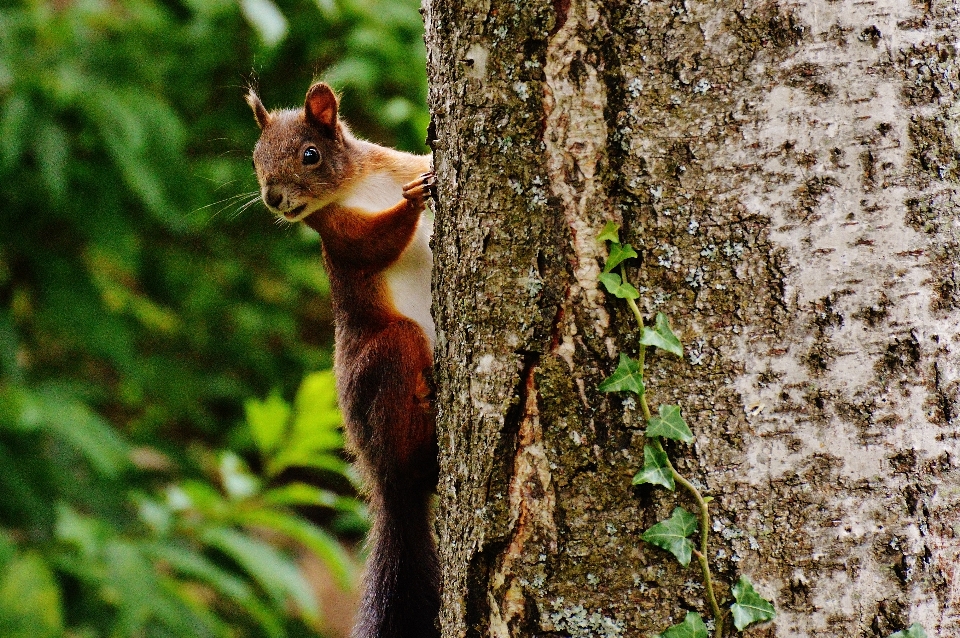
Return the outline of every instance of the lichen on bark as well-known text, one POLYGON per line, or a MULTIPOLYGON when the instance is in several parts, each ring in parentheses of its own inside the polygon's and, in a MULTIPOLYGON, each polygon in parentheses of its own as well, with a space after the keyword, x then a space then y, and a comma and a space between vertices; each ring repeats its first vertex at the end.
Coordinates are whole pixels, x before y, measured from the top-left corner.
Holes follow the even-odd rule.
POLYGON ((621 350, 634 353, 637 335, 630 316, 595 285, 604 250, 594 239, 605 220, 618 220, 642 259, 631 279, 641 287, 644 312, 665 311, 686 344, 685 359, 651 356, 648 374, 651 402, 679 403, 698 438, 693 448, 670 448, 678 468, 715 496, 712 559, 723 595, 743 572, 778 606, 779 618, 750 635, 884 636, 919 620, 933 636, 957 632, 960 546, 953 530, 960 507, 956 427, 960 418, 960 117, 955 2, 912 3, 906 0, 778 2, 561 0, 523 3, 433 0, 425 5, 439 200, 435 238, 438 402, 442 458, 438 527, 445 578, 442 624, 448 636, 646 636, 682 619, 688 609, 708 613, 695 577, 638 537, 677 504, 674 495, 629 484, 642 461, 643 423, 629 402, 596 391, 621 350))

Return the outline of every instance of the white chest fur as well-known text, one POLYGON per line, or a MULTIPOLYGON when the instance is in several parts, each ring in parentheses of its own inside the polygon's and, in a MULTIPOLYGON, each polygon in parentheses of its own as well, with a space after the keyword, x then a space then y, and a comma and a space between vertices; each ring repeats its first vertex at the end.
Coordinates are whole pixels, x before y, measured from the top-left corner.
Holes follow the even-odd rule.
MULTIPOLYGON (((410 244, 397 261, 386 270, 383 274, 388 293, 397 311, 418 324, 433 347, 436 335, 435 327, 431 314, 431 290, 432 254, 428 243, 433 231, 433 222, 426 215, 422 215, 410 244)), ((346 207, 365 211, 373 214, 396 205, 403 199, 401 182, 388 173, 375 173, 364 178, 341 203, 346 207)))
POLYGON ((395 307, 400 313, 419 324, 433 347, 436 336, 435 326, 431 314, 431 289, 432 253, 428 244, 433 230, 433 222, 426 215, 422 215, 414 236, 410 244, 397 261, 384 272, 384 279, 395 307))
POLYGON ((400 202, 403 198, 402 183, 398 181, 396 177, 386 172, 380 172, 368 175, 358 182, 341 202, 342 205, 348 208, 374 213, 390 208, 400 202))

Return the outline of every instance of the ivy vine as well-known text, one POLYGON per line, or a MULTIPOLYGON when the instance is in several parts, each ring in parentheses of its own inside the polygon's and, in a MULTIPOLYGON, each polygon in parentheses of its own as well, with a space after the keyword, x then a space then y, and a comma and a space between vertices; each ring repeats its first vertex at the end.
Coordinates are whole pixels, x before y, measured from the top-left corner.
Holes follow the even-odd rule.
MULTIPOLYGON (((693 497, 698 509, 698 516, 679 506, 675 507, 670 517, 653 525, 642 535, 642 539, 672 554, 682 567, 687 567, 694 557, 699 561, 707 599, 714 619, 714 638, 723 638, 726 614, 718 603, 708 561, 709 507, 712 497, 704 497, 694 485, 678 473, 668 457, 660 439, 666 438, 688 444, 694 442, 694 435, 682 417, 679 405, 660 405, 655 416, 647 403, 644 379, 645 352, 647 347, 654 347, 679 357, 683 356, 682 344, 672 330, 667 316, 658 312, 652 326, 646 325, 636 302, 641 294, 627 279, 626 262, 639 256, 631 246, 620 242, 619 225, 609 221, 598 236, 599 242, 608 244, 608 256, 599 280, 610 294, 626 301, 641 331, 636 360, 621 352, 616 370, 597 387, 603 392, 628 392, 636 395, 646 424, 643 466, 633 478, 633 485, 648 484, 660 485, 674 492, 678 483, 693 497), (690 537, 699 532, 699 547, 690 537)), ((772 620, 776 615, 773 605, 757 593, 752 584, 744 575, 731 589, 733 600, 729 605, 729 614, 737 630, 742 631, 752 624, 772 620)), ((708 627, 698 612, 688 612, 683 621, 668 628, 654 638, 708 638, 708 627)), ((928 638, 922 626, 915 623, 907 629, 893 634, 887 638, 928 638)))
MULTIPOLYGON (((723 636, 725 614, 718 603, 708 561, 709 507, 710 497, 704 497, 693 484, 677 472, 660 441, 665 438, 688 444, 693 442, 694 436, 681 414, 680 405, 660 405, 654 416, 647 401, 643 375, 646 347, 654 347, 679 357, 683 355, 682 344, 671 328, 668 318, 662 313, 657 313, 652 327, 646 325, 636 302, 640 295, 636 288, 629 283, 626 272, 626 262, 639 256, 631 246, 620 242, 619 225, 608 221, 597 240, 608 243, 608 256, 599 279, 609 293, 626 301, 641 331, 637 360, 621 352, 617 369, 598 386, 603 392, 630 392, 637 396, 645 422, 647 442, 644 446, 644 465, 633 478, 633 484, 656 484, 673 491, 678 484, 692 496, 697 505, 698 516, 677 505, 670 517, 653 525, 641 536, 644 540, 671 553, 683 567, 687 567, 694 556, 700 565, 706 594, 713 616, 715 638, 723 636), (690 537, 699 531, 699 546, 690 537)), ((776 616, 773 605, 757 593, 748 579, 742 576, 731 590, 734 598, 729 610, 735 626, 739 631, 754 623, 770 620, 776 616)), ((681 623, 672 626, 660 634, 658 638, 708 638, 707 626, 699 613, 690 611, 681 623)))

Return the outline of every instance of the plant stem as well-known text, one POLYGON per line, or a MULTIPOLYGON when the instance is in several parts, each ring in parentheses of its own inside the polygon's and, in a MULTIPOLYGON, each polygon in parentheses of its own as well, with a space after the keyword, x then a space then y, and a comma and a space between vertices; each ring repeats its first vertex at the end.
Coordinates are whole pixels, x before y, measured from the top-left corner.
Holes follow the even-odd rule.
MULTIPOLYGON (((696 487, 677 472, 665 451, 659 437, 650 437, 655 448, 666 458, 668 466, 675 481, 685 488, 695 498, 700 510, 700 551, 694 550, 695 555, 700 563, 707 597, 714 617, 715 625, 714 638, 722 638, 724 621, 724 617, 717 602, 711 575, 707 553, 708 547, 709 514, 707 502, 696 487)), ((643 319, 635 300, 630 298, 625 298, 641 330, 645 329, 643 319)), ((652 416, 644 391, 640 396, 640 404, 645 421, 649 422, 652 416)), ((641 344, 638 353, 638 362, 640 378, 644 379, 645 346, 641 344)), ((621 279, 624 283, 628 283, 625 265, 620 264, 621 279)))
POLYGON ((677 472, 665 451, 659 437, 652 437, 653 446, 666 457, 667 464, 675 481, 687 490, 694 498, 699 506, 700 514, 700 550, 693 551, 700 563, 707 595, 715 621, 715 638, 721 638, 723 629, 723 616, 716 599, 707 555, 708 547, 709 514, 707 502, 696 487, 677 472))
MULTIPOLYGON (((626 300, 632 312, 642 333, 644 327, 644 323, 642 315, 634 299, 627 297, 626 300)), ((641 344, 638 353, 638 363, 640 378, 644 379, 645 352, 646 346, 641 344)), ((644 392, 640 397, 640 401, 643 414, 645 421, 649 421, 652 417, 644 392)), ((621 279, 625 284, 628 283, 625 264, 620 264, 621 279)))

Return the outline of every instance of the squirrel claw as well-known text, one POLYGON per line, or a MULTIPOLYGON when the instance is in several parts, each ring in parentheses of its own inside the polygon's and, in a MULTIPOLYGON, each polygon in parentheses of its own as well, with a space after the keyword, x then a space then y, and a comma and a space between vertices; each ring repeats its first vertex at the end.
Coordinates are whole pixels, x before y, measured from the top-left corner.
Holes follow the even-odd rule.
POLYGON ((422 205, 424 199, 435 197, 435 175, 432 171, 421 175, 415 180, 407 184, 403 187, 403 194, 404 198, 418 203, 422 205))

